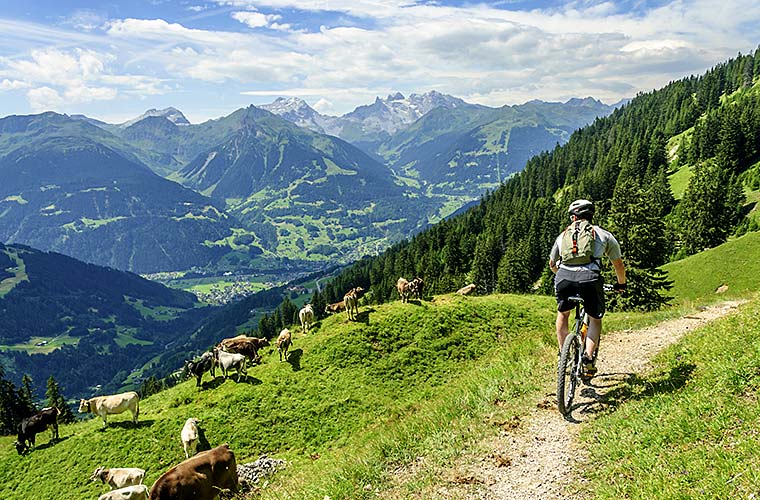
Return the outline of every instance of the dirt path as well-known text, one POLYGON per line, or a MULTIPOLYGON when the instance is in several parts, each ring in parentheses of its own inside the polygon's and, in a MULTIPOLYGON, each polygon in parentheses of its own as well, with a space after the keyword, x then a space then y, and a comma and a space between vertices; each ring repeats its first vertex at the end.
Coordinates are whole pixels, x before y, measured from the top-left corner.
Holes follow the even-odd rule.
POLYGON ((740 302, 726 302, 678 319, 667 321, 644 330, 612 332, 603 336, 598 366, 599 372, 589 386, 581 386, 577 392, 570 417, 566 420, 560 417, 556 409, 555 387, 548 388, 545 400, 536 404, 536 409, 522 419, 523 425, 517 430, 505 433, 496 440, 485 444, 486 448, 493 450, 472 473, 472 480, 466 493, 455 487, 442 494, 442 498, 459 498, 485 500, 569 499, 580 498, 574 491, 566 491, 566 485, 583 480, 579 471, 573 469, 579 453, 584 454, 577 437, 580 427, 603 408, 603 395, 633 374, 645 372, 653 355, 680 339, 683 334, 729 313, 738 306, 740 302))

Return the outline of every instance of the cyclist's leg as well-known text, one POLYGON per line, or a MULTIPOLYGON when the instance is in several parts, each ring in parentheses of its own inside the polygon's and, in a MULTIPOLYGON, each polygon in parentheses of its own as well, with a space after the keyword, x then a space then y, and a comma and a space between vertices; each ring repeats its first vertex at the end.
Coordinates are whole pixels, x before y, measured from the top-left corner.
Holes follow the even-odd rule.
POLYGON ((584 283, 583 293, 585 310, 588 316, 588 326, 585 349, 585 353, 587 358, 593 359, 599 340, 602 329, 602 320, 605 310, 605 299, 603 287, 603 281, 601 278, 595 281, 584 283))
POLYGON ((602 325, 602 319, 589 316, 588 331, 587 329, 585 352, 587 357, 593 359, 594 352, 599 341, 602 325))
POLYGON ((555 297, 558 305, 557 308, 558 313, 556 319, 555 325, 558 343, 558 349, 561 350, 563 346, 569 330, 569 317, 571 313, 575 308, 575 304, 567 299, 569 296, 577 294, 576 284, 568 280, 555 280, 555 297))
POLYGON ((559 349, 561 349, 564 344, 565 339, 569 332, 569 317, 572 311, 572 310, 558 312, 555 325, 559 349))

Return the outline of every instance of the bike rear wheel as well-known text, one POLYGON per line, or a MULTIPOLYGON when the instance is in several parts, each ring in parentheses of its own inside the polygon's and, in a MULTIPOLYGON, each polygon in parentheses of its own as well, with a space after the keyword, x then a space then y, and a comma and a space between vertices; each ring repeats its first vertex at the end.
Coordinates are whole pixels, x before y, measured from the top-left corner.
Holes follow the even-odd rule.
POLYGON ((557 372, 557 392, 558 410, 564 415, 568 414, 570 410, 578 382, 578 367, 580 356, 580 335, 576 332, 572 332, 566 338, 560 356, 557 372))

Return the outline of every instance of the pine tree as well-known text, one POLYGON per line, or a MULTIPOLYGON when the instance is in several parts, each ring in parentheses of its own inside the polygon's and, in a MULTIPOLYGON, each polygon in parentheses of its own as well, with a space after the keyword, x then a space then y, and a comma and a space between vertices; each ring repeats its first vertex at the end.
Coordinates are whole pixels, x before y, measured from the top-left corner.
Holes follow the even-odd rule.
POLYGON ((30 413, 36 413, 38 410, 34 402, 33 389, 33 380, 28 374, 24 374, 22 378, 22 386, 19 392, 20 394, 22 404, 26 406, 30 409, 30 413))
POLYGON ((61 412, 58 418, 59 423, 71 423, 76 420, 72 411, 65 399, 58 384, 53 375, 51 375, 47 381, 47 387, 46 394, 48 407, 57 407, 61 412))

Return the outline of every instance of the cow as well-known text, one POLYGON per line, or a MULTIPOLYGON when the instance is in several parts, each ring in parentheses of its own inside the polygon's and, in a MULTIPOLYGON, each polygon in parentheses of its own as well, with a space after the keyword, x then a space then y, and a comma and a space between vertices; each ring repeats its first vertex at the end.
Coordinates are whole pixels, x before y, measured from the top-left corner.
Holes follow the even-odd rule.
POLYGON ((470 295, 474 292, 476 288, 476 284, 470 284, 466 286, 459 289, 456 293, 463 296, 470 295))
POLYGON ((314 312, 312 304, 307 304, 298 312, 299 319, 303 332, 307 333, 311 326, 314 322, 314 312))
POLYGON ((269 341, 265 338, 247 337, 249 336, 241 335, 236 337, 223 339, 217 347, 229 353, 237 353, 242 354, 248 358, 253 363, 258 363, 261 359, 258 353, 258 350, 263 347, 269 345, 269 341))
POLYGON ((283 329, 278 336, 276 343, 279 355, 280 361, 281 363, 284 355, 286 362, 288 350, 292 344, 291 335, 289 329, 283 329))
POLYGON ((214 361, 216 365, 220 366, 222 372, 225 379, 227 378, 229 369, 235 368, 237 372, 237 377, 236 382, 239 382, 241 374, 243 374, 247 377, 246 359, 247 359, 245 355, 238 353, 230 353, 214 347, 213 351, 214 361))
POLYGON ((186 457, 187 459, 190 456, 195 454, 199 438, 199 431, 198 426, 200 422, 197 418, 188 418, 181 431, 181 439, 186 457))
POLYGON ((196 454, 170 469, 158 478, 150 490, 150 500, 177 500, 182 499, 205 500, 214 500, 222 490, 238 491, 237 465, 234 454, 225 443, 215 448, 196 454))
POLYGON ((415 277, 412 281, 409 282, 410 295, 419 300, 422 300, 424 285, 423 279, 419 277, 415 277))
POLYGON ((19 455, 23 454, 26 450, 34 447, 36 434, 43 432, 48 428, 52 428, 52 432, 51 443, 59 438, 58 431, 58 424, 57 419, 61 412, 57 407, 47 407, 32 416, 22 419, 18 427, 18 433, 17 440, 14 444, 19 455))
POLYGON ((338 313, 344 311, 345 309, 345 302, 341 301, 336 303, 326 305, 325 309, 325 313, 330 314, 338 313))
POLYGON ((112 414, 119 414, 127 410, 131 412, 134 425, 137 426, 139 411, 139 395, 133 391, 123 393, 114 395, 93 397, 89 399, 80 399, 79 413, 92 413, 100 416, 103 420, 103 428, 107 428, 107 415, 112 414))
POLYGON ((407 302, 410 294, 410 282, 403 277, 399 277, 397 281, 396 288, 397 286, 397 291, 401 299, 402 303, 407 302))
POLYGON ((358 301, 364 294, 364 289, 361 287, 355 287, 345 294, 343 300, 344 304, 345 304, 348 317, 349 320, 355 320, 358 313, 358 301))
POLYGON ((203 374, 207 371, 210 371, 212 377, 215 377, 214 368, 214 358, 212 352, 204 352, 198 359, 191 361, 185 361, 185 367, 189 374, 196 377, 196 387, 200 387, 203 374))
POLYGON ((97 467, 89 479, 96 482, 99 479, 102 483, 107 484, 113 489, 123 488, 129 486, 141 485, 145 475, 145 470, 137 468, 109 468, 97 467))
POLYGON ((98 500, 149 500, 148 492, 149 491, 147 486, 141 484, 137 485, 129 486, 114 490, 111 491, 99 496, 98 500))

